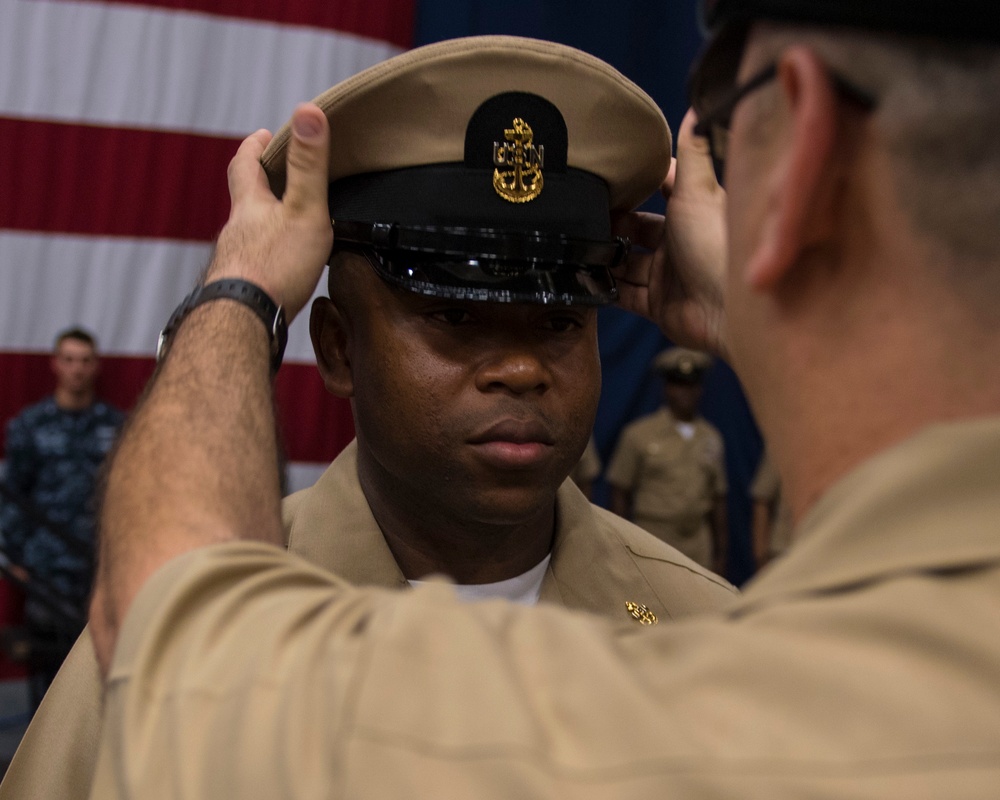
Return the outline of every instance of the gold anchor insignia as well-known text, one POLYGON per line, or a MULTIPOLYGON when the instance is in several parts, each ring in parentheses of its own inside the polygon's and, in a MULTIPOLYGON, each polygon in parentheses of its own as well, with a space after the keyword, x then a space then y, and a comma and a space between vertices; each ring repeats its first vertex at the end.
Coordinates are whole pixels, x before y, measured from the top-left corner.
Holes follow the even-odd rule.
POLYGON ((526 203, 538 197, 542 190, 544 182, 542 171, 544 163, 544 146, 534 146, 533 141, 533 130, 522 118, 514 118, 511 129, 504 129, 505 142, 494 142, 493 153, 493 161, 496 167, 493 178, 493 184, 496 191, 502 198, 513 203, 526 203), (513 167, 506 171, 501 171, 500 167, 513 167))
POLYGON ((627 601, 626 607, 632 617, 636 619, 641 625, 653 625, 657 624, 658 620, 655 614, 644 604, 627 601))

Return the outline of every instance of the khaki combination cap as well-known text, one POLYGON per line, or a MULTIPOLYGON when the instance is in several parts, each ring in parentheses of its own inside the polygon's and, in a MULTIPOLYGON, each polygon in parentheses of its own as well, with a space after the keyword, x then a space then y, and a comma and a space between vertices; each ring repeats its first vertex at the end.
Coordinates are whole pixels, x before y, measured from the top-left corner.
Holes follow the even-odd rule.
MULTIPOLYGON (((597 304, 616 299, 609 268, 624 257, 628 244, 611 236, 611 213, 630 210, 656 192, 670 165, 671 134, 661 111, 647 94, 605 62, 579 50, 551 42, 508 36, 485 36, 451 40, 416 49, 376 65, 329 89, 313 100, 328 116, 331 129, 330 206, 336 245, 365 249, 382 277, 414 291, 483 300, 597 304)), ((273 191, 280 196, 284 188, 286 151, 291 132, 287 123, 276 135, 261 159, 273 191)))
POLYGON ((661 352, 653 359, 652 366, 654 370, 663 376, 665 380, 674 382, 693 383, 699 382, 705 373, 712 365, 712 358, 706 353, 679 347, 671 347, 661 352))

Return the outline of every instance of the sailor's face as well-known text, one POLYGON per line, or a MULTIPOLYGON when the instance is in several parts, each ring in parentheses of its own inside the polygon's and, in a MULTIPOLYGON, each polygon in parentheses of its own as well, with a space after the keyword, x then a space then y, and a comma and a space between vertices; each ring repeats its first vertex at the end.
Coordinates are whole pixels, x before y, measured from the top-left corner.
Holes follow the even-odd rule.
POLYGON ((592 429, 600 387, 596 311, 592 308, 473 302, 427 297, 389 287, 363 261, 355 276, 361 284, 356 299, 365 309, 354 316, 350 340, 354 406, 359 444, 382 474, 391 478, 400 491, 473 522, 515 524, 551 510, 556 491, 580 456, 592 429))
POLYGON ((52 359, 52 368, 60 389, 75 395, 93 391, 99 368, 98 357, 93 347, 88 343, 72 338, 67 338, 60 342, 52 359))

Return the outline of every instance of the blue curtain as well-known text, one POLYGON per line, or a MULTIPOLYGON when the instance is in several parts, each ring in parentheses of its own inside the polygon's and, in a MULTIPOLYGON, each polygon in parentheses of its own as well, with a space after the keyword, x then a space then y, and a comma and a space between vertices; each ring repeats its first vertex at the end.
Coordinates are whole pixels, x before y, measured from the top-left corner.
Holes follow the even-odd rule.
MULTIPOLYGON (((695 0, 675 0, 669 3, 652 3, 647 0, 590 0, 507 0, 501 3, 478 0, 418 0, 414 44, 419 45, 456 37, 486 34, 518 35, 550 40, 579 48, 607 61, 647 91, 660 106, 675 132, 686 110, 686 77, 702 41, 696 21, 695 0)), ((655 410, 661 399, 660 381, 648 371, 651 358, 668 343, 655 326, 612 307, 600 312, 599 325, 604 383, 594 434, 602 459, 606 465, 622 427, 632 419, 655 410)), ((729 484, 730 549, 727 577, 739 585, 753 573, 753 563, 749 529, 750 511, 747 489, 761 452, 761 438, 735 375, 725 364, 717 363, 707 379, 703 414, 719 428, 725 438, 729 484)), ((605 506, 608 501, 607 486, 598 481, 595 500, 605 506)))

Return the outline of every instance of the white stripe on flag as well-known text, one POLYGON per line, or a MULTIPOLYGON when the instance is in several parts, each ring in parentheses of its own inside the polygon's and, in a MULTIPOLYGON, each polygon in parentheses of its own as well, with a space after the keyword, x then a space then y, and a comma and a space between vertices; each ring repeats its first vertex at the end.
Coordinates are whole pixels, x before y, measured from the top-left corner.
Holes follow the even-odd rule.
MULTIPOLYGON (((191 289, 211 255, 211 245, 161 240, 48 235, 0 231, 0 331, 0 350, 18 352, 50 352, 56 331, 77 323, 94 331, 107 355, 148 356, 154 352, 157 335, 173 309, 191 289)), ((308 334, 308 306, 291 327, 285 361, 313 364, 314 357, 308 334)), ((317 293, 325 293, 325 278, 320 283, 317 293)))
POLYGON ((400 52, 396 46, 339 32, 118 4, 32 0, 0 0, 0 116, 191 132, 240 138, 261 126, 276 130, 289 116, 296 103, 310 99, 350 75, 400 52))

